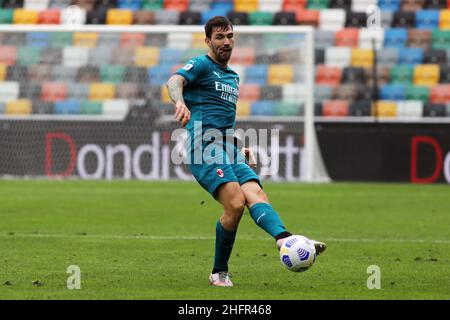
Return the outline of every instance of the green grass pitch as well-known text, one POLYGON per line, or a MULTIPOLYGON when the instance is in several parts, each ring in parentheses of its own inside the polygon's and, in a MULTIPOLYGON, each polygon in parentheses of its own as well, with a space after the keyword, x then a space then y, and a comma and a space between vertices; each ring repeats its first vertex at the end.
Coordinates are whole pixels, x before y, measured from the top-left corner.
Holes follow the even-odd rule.
POLYGON ((229 265, 235 286, 231 288, 218 288, 209 286, 207 278, 212 266, 214 247, 215 223, 221 213, 220 205, 194 182, 149 182, 127 181, 104 182, 82 181, 2 181, 0 186, 0 299, 279 299, 450 299, 450 188, 444 185, 370 184, 266 184, 265 188, 274 206, 290 231, 327 242, 329 248, 306 273, 295 273, 285 270, 281 265, 274 241, 254 224, 246 209, 229 265), (67 290, 67 267, 77 264, 81 271, 81 290, 67 290), (370 265, 378 265, 381 271, 381 289, 368 290, 367 281, 371 274, 366 272, 370 265))

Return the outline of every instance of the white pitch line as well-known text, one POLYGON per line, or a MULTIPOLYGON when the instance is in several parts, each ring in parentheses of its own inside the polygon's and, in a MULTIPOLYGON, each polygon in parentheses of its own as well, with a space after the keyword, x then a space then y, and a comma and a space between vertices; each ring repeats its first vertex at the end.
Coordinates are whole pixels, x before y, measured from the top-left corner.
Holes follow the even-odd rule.
MULTIPOLYGON (((4 237, 41 238, 77 238, 81 239, 85 238, 90 239, 106 239, 104 240, 112 239, 127 240, 131 239, 146 240, 215 240, 215 237, 201 236, 165 236, 143 235, 95 235, 85 234, 87 235, 79 234, 38 234, 40 233, 32 234, 9 234, 1 233, 0 237, 4 237)), ((346 242, 353 243, 357 242, 372 243, 380 242, 389 243, 423 243, 446 244, 450 244, 450 240, 441 240, 409 239, 390 239, 382 238, 384 239, 368 238, 319 238, 323 241, 338 242, 346 242)), ((269 237, 241 237, 238 235, 237 239, 245 240, 274 241, 269 237)))

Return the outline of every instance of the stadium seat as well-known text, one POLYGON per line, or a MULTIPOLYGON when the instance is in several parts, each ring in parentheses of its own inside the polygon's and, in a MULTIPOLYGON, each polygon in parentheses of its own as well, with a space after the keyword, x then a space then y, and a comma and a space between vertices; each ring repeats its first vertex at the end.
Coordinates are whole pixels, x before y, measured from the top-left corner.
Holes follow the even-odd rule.
POLYGON ((319 28, 323 30, 326 30, 335 31, 343 28, 345 24, 346 18, 346 11, 343 9, 325 9, 320 11, 320 21, 319 28))
POLYGON ((65 47, 63 50, 63 65, 69 67, 77 67, 85 65, 88 63, 89 52, 89 48, 85 47, 65 47))
POLYGON ((26 35, 26 45, 32 47, 38 47, 40 48, 49 47, 51 42, 50 33, 46 32, 28 32, 26 35))
POLYGON ((280 116, 299 116, 304 114, 303 109, 303 104, 301 103, 285 102, 280 101, 275 103, 275 115, 280 116))
POLYGON ((270 85, 261 88, 260 100, 276 100, 278 101, 282 99, 282 87, 280 86, 274 85, 270 85))
POLYGON ((232 0, 212 0, 211 3, 211 10, 217 11, 218 12, 222 12, 222 13, 218 15, 225 15, 230 11, 234 10, 234 1, 232 0))
POLYGON ((156 11, 162 10, 163 9, 164 1, 165 0, 142 0, 142 9, 156 11))
POLYGON ((268 74, 268 65, 262 64, 254 64, 256 65, 251 65, 246 68, 246 83, 253 84, 257 84, 261 86, 263 86, 267 84, 268 74))
POLYGON ((11 24, 13 21, 13 9, 4 9, 0 8, 0 24, 11 24))
POLYGON ((306 97, 305 87, 300 84, 296 83, 289 83, 291 84, 286 84, 282 86, 282 101, 292 103, 301 103, 305 101, 306 97))
POLYGON ((73 42, 73 33, 69 32, 56 32, 51 34, 51 47, 54 48, 63 48, 65 47, 72 46, 73 42))
POLYGON ((133 22, 133 15, 132 10, 122 9, 108 9, 107 12, 106 19, 106 23, 110 25, 131 25, 133 22))
POLYGON ((68 85, 68 94, 67 92, 68 99, 85 100, 89 99, 90 95, 90 84, 86 83, 79 83, 69 82, 68 85))
POLYGON ((100 67, 100 78, 101 82, 108 82, 117 84, 118 83, 122 82, 124 79, 125 68, 124 66, 116 65, 102 64, 100 67))
POLYGON ((398 117, 411 118, 421 118, 423 113, 423 102, 421 101, 400 101, 398 102, 397 103, 397 115, 398 117))
POLYGON ((419 48, 400 48, 398 52, 399 56, 398 63, 401 64, 409 64, 411 65, 420 64, 423 62, 423 58, 424 54, 423 49, 419 48))
POLYGON ((393 84, 411 84, 413 80, 413 66, 407 65, 395 65, 391 67, 390 76, 390 82, 393 84))
POLYGON ((143 67, 142 67, 129 66, 125 68, 124 80, 127 82, 135 82, 139 83, 144 84, 148 83, 148 72, 147 68, 143 67))
POLYGON ((308 0, 307 7, 308 9, 319 10, 329 8, 329 1, 331 0, 308 0))
POLYGON ((97 65, 108 64, 112 63, 112 53, 110 48, 105 46, 99 46, 89 50, 88 60, 90 64, 97 65))
POLYGON ((97 0, 96 3, 96 8, 98 9, 107 10, 115 8, 118 6, 118 0, 97 0))
POLYGON ((249 12, 249 24, 252 25, 273 25, 273 14, 274 13, 270 12, 259 11, 249 12))
POLYGON ((92 100, 101 100, 114 99, 114 98, 116 94, 116 89, 114 84, 110 83, 91 83, 91 84, 89 88, 89 99, 92 100))
POLYGON ((5 82, 0 82, 0 102, 5 102, 5 103, 9 101, 16 100, 19 98, 19 91, 20 93, 19 87, 19 83, 15 81, 3 81, 5 82))
POLYGON ((364 68, 360 67, 346 67, 343 69, 342 76, 342 83, 356 83, 361 84, 366 82, 364 70, 364 68))
POLYGON ((261 88, 258 84, 254 84, 244 83, 245 84, 240 84, 239 89, 239 100, 243 100, 252 102, 255 101, 260 100, 261 94, 261 88))
POLYGON ((160 93, 161 98, 160 98, 162 103, 167 104, 171 103, 171 100, 168 91, 167 87, 164 85, 163 84, 160 88, 161 94, 160 93))
POLYGON ((61 65, 55 65, 54 67, 53 65, 53 70, 54 80, 58 82, 71 81, 75 81, 75 79, 77 71, 77 67, 68 67, 61 65))
POLYGON ((32 65, 39 63, 40 59, 40 56, 42 48, 36 47, 31 47, 25 46, 27 47, 20 47, 18 50, 17 62, 15 62, 19 65, 23 65, 27 66, 32 65))
POLYGON ((398 11, 394 13, 392 25, 395 28, 413 28, 416 24, 416 19, 415 12, 398 11))
POLYGON ((362 117, 363 116, 371 116, 372 112, 372 101, 370 100, 356 100, 352 102, 351 102, 349 106, 349 115, 352 116, 362 117))
POLYGON ((148 71, 149 84, 153 86, 159 86, 164 85, 171 75, 172 73, 172 66, 167 64, 158 64, 160 65, 156 65, 149 68, 148 71))
POLYGON ((227 13, 228 20, 229 19, 233 25, 248 25, 249 23, 249 19, 248 14, 247 12, 243 12, 231 11, 227 13))
POLYGON ((151 25, 155 23, 155 14, 153 11, 142 9, 144 10, 139 10, 133 11, 133 24, 138 25, 151 25))
POLYGON ((201 22, 201 13, 197 11, 184 11, 180 13, 179 22, 180 25, 199 25, 201 22))
POLYGON ((206 11, 210 9, 211 1, 209 0, 190 0, 189 3, 189 8, 188 10, 200 12, 206 11))
POLYGON ((103 9, 100 9, 96 10, 88 11, 86 14, 86 24, 95 24, 93 25, 100 24, 104 24, 106 23, 106 19, 107 11, 103 9))
POLYGON ((13 15, 13 23, 16 24, 37 24, 38 22, 38 11, 33 10, 19 9, 15 9, 13 15))
POLYGON ((394 29, 389 29, 385 31, 384 38, 384 47, 387 48, 402 48, 406 46, 406 44, 408 37, 408 30, 405 28, 392 28, 394 29))
POLYGON ((261 100, 261 101, 252 102, 250 108, 250 112, 252 116, 273 116, 275 113, 275 106, 274 102, 270 101, 265 101, 261 100))
POLYGON ((46 10, 43 10, 39 12, 38 17, 38 24, 60 24, 60 11, 55 9, 50 9, 46 10))
POLYGON ((334 86, 328 85, 315 85, 314 92, 314 101, 318 102, 322 102, 325 100, 329 100, 332 98, 333 94, 333 90, 334 86))
POLYGON ((351 64, 352 66, 361 67, 370 67, 373 65, 374 59, 374 54, 373 50, 369 49, 353 48, 351 52, 351 64))
POLYGON ((8 81, 15 81, 22 82, 25 80, 24 79, 28 78, 28 68, 27 66, 15 65, 9 65, 11 66, 7 66, 7 75, 6 77, 8 81))
POLYGON ((77 69, 77 74, 75 80, 78 83, 87 83, 96 82, 100 81, 100 74, 98 66, 95 66, 90 65, 86 66, 83 66, 77 69))
POLYGON ((303 9, 305 8, 307 4, 307 0, 283 0, 282 3, 282 11, 295 11, 299 9, 303 9))
POLYGON ((325 100, 322 105, 322 115, 328 117, 344 117, 349 115, 349 102, 345 100, 325 100))
POLYGON ((438 64, 443 65, 447 63, 447 54, 446 50, 438 49, 433 49, 425 51, 424 56, 424 63, 427 64, 438 64))
POLYGON ((425 103, 429 101, 430 92, 430 88, 428 87, 422 86, 418 86, 408 85, 410 86, 406 86, 405 91, 407 100, 416 100, 421 101, 425 103))
POLYGON ((395 12, 399 10, 400 8, 400 6, 401 0, 379 0, 378 3, 378 5, 382 11, 393 11, 395 12))
POLYGON ((80 101, 76 100, 64 100, 66 101, 61 101, 55 102, 54 112, 58 115, 75 115, 80 114, 81 110, 81 106, 80 101))
POLYGON ((325 65, 317 65, 316 68, 315 83, 321 85, 325 84, 332 85, 337 85, 341 83, 342 73, 342 69, 338 67, 331 66, 325 65))
POLYGON ((444 103, 427 103, 424 105, 423 112, 423 117, 446 117, 447 115, 446 108, 446 104, 444 103))
POLYGON ((325 63, 325 50, 323 49, 315 48, 314 52, 315 60, 315 64, 320 65, 325 63))
POLYGON ((381 11, 381 26, 383 29, 387 29, 392 28, 393 22, 393 11, 381 11))
POLYGON ((359 93, 358 86, 354 84, 342 84, 340 85, 335 87, 334 90, 333 95, 333 99, 340 100, 354 100, 358 98, 359 97, 359 93))
POLYGON ((82 100, 81 103, 80 108, 80 112, 81 114, 90 115, 97 115, 102 113, 102 104, 100 101, 96 101, 82 100))
POLYGON ((430 29, 432 30, 438 28, 439 22, 439 14, 440 16, 439 10, 421 10, 416 12, 416 28, 423 29, 430 29))
POLYGON ((445 10, 440 10, 439 21, 439 28, 443 30, 448 29, 450 29, 450 9, 443 9, 445 10))
POLYGON ((47 9, 49 4, 50 0, 23 0, 23 8, 26 9, 39 11, 47 9))
POLYGON ((315 43, 315 48, 322 49, 326 49, 326 48, 334 46, 335 40, 335 32, 333 31, 326 31, 318 29, 316 29, 314 33, 315 43))
POLYGON ((260 0, 233 0, 234 4, 234 11, 241 12, 253 12, 258 10, 258 1, 260 0))
POLYGON ((371 6, 377 5, 378 1, 379 0, 360 0, 356 1, 351 1, 351 10, 352 12, 365 13, 368 7, 371 6))
POLYGON ((273 23, 273 25, 295 25, 297 24, 296 15, 294 12, 278 12, 274 14, 273 23))
POLYGON ((396 102, 392 101, 378 101, 375 103, 375 107, 373 110, 373 116, 380 117, 396 117, 397 115, 397 106, 396 102))
POLYGON ((352 11, 347 13, 346 18, 345 27, 350 28, 363 28, 367 26, 367 16, 365 12, 354 12, 352 11))
POLYGON ((259 0, 259 7, 258 11, 261 12, 273 13, 277 12, 282 11, 282 7, 284 0, 259 0))
POLYGON ((303 9, 295 11, 296 19, 296 21, 298 25, 308 25, 313 26, 316 28, 319 26, 320 22, 320 12, 317 10, 308 10, 303 9))
POLYGON ((178 49, 170 48, 160 48, 160 52, 159 63, 162 64, 170 64, 183 63, 186 61, 181 61, 182 53, 182 51, 178 49))
POLYGON ((358 47, 359 43, 359 30, 356 28, 343 28, 345 29, 338 30, 335 34, 335 39, 336 41, 335 46, 356 47, 358 47))
POLYGON ((136 48, 123 47, 119 47, 112 52, 111 61, 112 64, 119 65, 130 66, 136 63, 136 61, 134 60, 136 48))
POLYGON ((42 115, 54 114, 54 103, 41 101, 42 100, 33 100, 32 103, 32 114, 44 114, 42 115))
POLYGON ((435 64, 428 64, 424 65, 416 65, 414 71, 414 84, 418 86, 433 86, 439 83, 440 70, 439 65, 435 64))
POLYGON ((42 85, 41 100, 45 101, 46 102, 55 102, 65 100, 67 95, 67 83, 61 82, 43 82, 42 85))
POLYGON ((141 67, 150 67, 158 64, 159 63, 160 51, 158 47, 137 47, 135 51, 134 62, 135 60, 135 65, 141 67))
POLYGON ((424 8, 429 9, 436 9, 440 10, 446 8, 447 8, 447 0, 426 0, 424 6, 424 8))
POLYGON ((73 37, 73 46, 76 47, 85 47, 92 48, 97 46, 98 37, 98 33, 94 32, 74 32, 73 37))
POLYGON ((118 0, 117 3, 117 8, 120 9, 139 10, 141 7, 142 0, 118 0))
POLYGON ((440 66, 440 83, 450 83, 450 65, 446 64, 448 65, 444 65, 440 66))
POLYGON ((421 10, 423 8, 425 1, 426 0, 402 0, 401 3, 400 10, 403 11, 413 11, 413 12, 421 10))
POLYGON ((429 49, 431 46, 431 32, 430 30, 420 29, 409 29, 408 32, 408 39, 407 46, 410 47, 416 47, 421 48, 425 50, 429 49))
POLYGON ((239 50, 235 50, 232 55, 230 61, 231 65, 232 64, 253 65, 255 62, 255 52, 253 47, 248 47, 242 46, 244 47, 239 47, 239 50))
POLYGON ((432 33, 432 48, 435 49, 450 49, 450 30, 433 30, 432 33))
POLYGON ((6 79, 6 75, 7 67, 5 64, 1 63, 0 64, 0 82, 2 82, 6 79))
POLYGON ((292 83, 294 79, 294 72, 291 65, 289 64, 270 64, 268 67, 268 84, 271 85, 281 85, 289 83, 292 83))
POLYGON ((352 54, 351 48, 343 47, 328 47, 325 51, 325 64, 331 66, 335 66, 340 67, 342 68, 350 65, 352 54))
MULTIPOLYGON (((116 88, 117 94, 117 98, 121 99, 125 99, 131 102, 133 102, 137 100, 138 99, 142 99, 143 95, 141 90, 139 84, 135 83, 119 83, 116 88)), ((167 90, 167 88, 165 85, 161 86, 167 90)), ((171 103, 170 97, 168 103, 171 103)))
POLYGON ((31 100, 27 99, 18 99, 20 100, 16 100, 7 102, 6 101, 5 114, 10 115, 27 115, 31 114, 32 110, 32 105, 31 100))
POLYGON ((375 50, 379 50, 383 48, 384 38, 384 34, 383 30, 362 28, 364 29, 359 29, 359 42, 358 46, 363 49, 373 49, 373 42, 375 42, 375 50))
POLYGON ((164 2, 163 4, 164 10, 173 10, 181 12, 189 9, 189 0, 164 0, 164 2))
POLYGON ((431 87, 430 96, 430 102, 435 103, 446 103, 450 102, 450 84, 441 84, 431 87))
POLYGON ((146 34, 144 33, 121 33, 120 38, 120 46, 123 47, 141 47, 145 46, 146 38, 146 34))
POLYGON ((405 91, 405 86, 401 84, 387 84, 389 85, 385 85, 380 88, 380 99, 385 100, 391 100, 393 101, 398 100, 403 100, 406 98, 405 91))
POLYGON ((247 117, 250 115, 250 111, 251 103, 252 102, 240 99, 239 98, 236 109, 236 115, 238 118, 243 117, 247 117))

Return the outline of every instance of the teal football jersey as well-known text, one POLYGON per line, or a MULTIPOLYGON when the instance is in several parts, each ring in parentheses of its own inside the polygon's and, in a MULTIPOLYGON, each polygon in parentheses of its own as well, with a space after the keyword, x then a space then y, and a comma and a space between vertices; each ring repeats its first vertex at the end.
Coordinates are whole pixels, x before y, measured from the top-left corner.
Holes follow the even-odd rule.
POLYGON ((202 133, 209 129, 219 129, 224 135, 226 130, 235 128, 236 106, 239 90, 239 76, 235 71, 228 67, 225 69, 215 62, 207 55, 192 58, 184 67, 175 72, 186 79, 187 83, 183 91, 183 95, 185 102, 191 113, 191 118, 186 127, 191 134, 194 129, 194 121, 201 121, 202 127, 202 133))

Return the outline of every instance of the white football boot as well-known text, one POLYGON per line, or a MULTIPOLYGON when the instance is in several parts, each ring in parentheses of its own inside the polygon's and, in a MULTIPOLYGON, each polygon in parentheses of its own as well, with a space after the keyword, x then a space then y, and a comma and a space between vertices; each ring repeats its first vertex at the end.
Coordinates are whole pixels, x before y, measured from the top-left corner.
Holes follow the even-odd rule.
POLYGON ((230 287, 234 285, 233 284, 230 278, 230 274, 228 272, 224 271, 216 273, 213 274, 210 274, 209 279, 210 284, 214 286, 230 287))
MULTIPOLYGON (((323 242, 318 241, 314 240, 311 239, 315 247, 316 253, 318 256, 326 250, 326 244, 323 242)), ((285 238, 284 238, 277 240, 277 244, 278 250, 281 248, 282 244, 286 241, 287 237, 285 238)))

